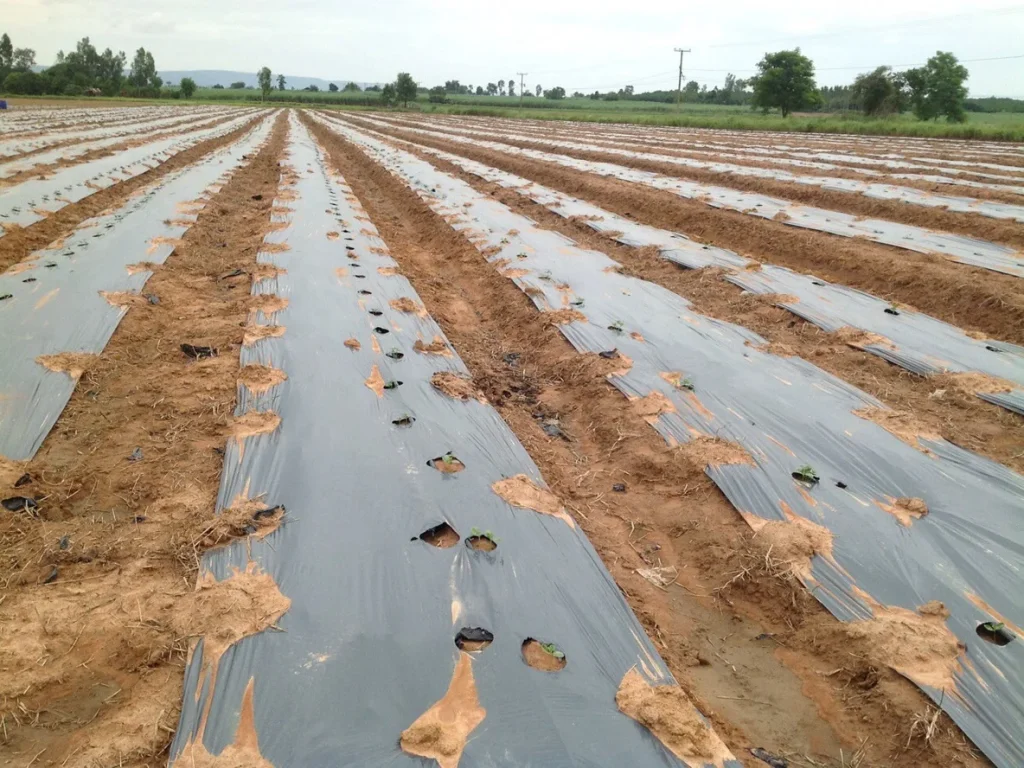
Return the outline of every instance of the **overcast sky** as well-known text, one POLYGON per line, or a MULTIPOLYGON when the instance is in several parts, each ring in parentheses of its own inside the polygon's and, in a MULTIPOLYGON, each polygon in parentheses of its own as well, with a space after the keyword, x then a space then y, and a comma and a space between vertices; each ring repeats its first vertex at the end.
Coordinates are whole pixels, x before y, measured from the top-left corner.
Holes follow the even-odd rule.
POLYGON ((409 71, 424 86, 455 78, 474 85, 515 77, 517 71, 527 71, 527 85, 564 86, 569 92, 617 89, 631 83, 639 91, 675 87, 678 58, 673 47, 692 48, 685 60, 685 77, 712 86, 721 82, 728 70, 747 77, 765 51, 798 46, 815 61, 820 85, 850 82, 857 73, 882 64, 918 66, 937 50, 950 50, 963 60, 1021 56, 1001 61, 968 61, 971 95, 1024 96, 1024 6, 997 0, 864 0, 853 2, 733 0, 711 3, 688 3, 677 0, 516 0, 507 3, 488 0, 362 0, 176 0, 172 3, 109 0, 0 0, 0 32, 8 31, 17 47, 35 48, 39 64, 51 64, 58 49, 70 49, 81 36, 89 35, 94 45, 132 52, 141 45, 153 52, 159 70, 226 69, 253 72, 265 65, 289 75, 372 82, 391 80, 397 71, 409 71))

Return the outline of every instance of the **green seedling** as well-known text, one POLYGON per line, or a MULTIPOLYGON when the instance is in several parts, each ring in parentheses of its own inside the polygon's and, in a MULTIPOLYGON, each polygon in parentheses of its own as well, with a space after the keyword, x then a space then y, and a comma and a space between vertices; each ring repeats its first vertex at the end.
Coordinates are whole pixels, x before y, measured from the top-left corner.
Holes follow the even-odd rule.
POLYGON ((401 385, 400 381, 393 380, 385 383, 383 388, 386 390, 390 390, 397 389, 401 385))
POLYGON ((691 391, 695 391, 695 384, 691 378, 687 377, 680 382, 680 388, 685 389, 691 391))
POLYGON ((517 258, 520 259, 524 259, 528 258, 528 257, 527 253, 523 252, 521 252, 517 254, 517 258))
POLYGON ((617 320, 607 327, 611 330, 619 333, 623 332, 624 328, 624 324, 621 320, 617 320))
POLYGON ((451 466, 455 459, 454 455, 449 451, 441 457, 445 465, 451 466))
POLYGON ((805 464, 797 469, 793 474, 793 477, 808 483, 815 483, 819 482, 820 478, 816 471, 809 465, 805 464))
POLYGON ((486 538, 496 545, 499 540, 490 530, 482 531, 476 527, 471 528, 471 537, 482 538, 486 538))
POLYGON ((551 271, 543 271, 539 276, 540 280, 550 281, 553 279, 551 271))
POLYGON ((555 644, 551 643, 540 643, 543 650, 555 658, 560 660, 565 658, 565 654, 559 650, 555 644))
POLYGON ((502 238, 500 242, 501 245, 505 245, 509 244, 510 240, 507 238, 502 238))
POLYGON ((1002 622, 986 622, 981 626, 987 631, 993 633, 997 633, 1003 631, 1006 625, 1002 622))

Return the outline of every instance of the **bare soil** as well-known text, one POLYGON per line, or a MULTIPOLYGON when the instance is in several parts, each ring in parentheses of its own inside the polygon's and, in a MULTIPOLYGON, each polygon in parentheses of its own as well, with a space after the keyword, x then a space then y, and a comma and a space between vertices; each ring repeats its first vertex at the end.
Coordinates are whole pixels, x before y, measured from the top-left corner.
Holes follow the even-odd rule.
POLYGON ((636 249, 619 244, 587 227, 585 222, 566 219, 514 192, 484 181, 447 162, 422 154, 424 159, 544 226, 570 237, 586 247, 602 251, 623 265, 622 272, 660 285, 688 299, 700 313, 743 326, 762 335, 778 354, 801 357, 877 398, 896 411, 913 413, 922 433, 940 436, 962 447, 998 461, 1024 474, 1024 417, 982 400, 973 393, 984 389, 973 379, 954 386, 947 376, 921 377, 862 350, 861 336, 841 331, 829 334, 775 304, 781 299, 772 295, 751 295, 724 279, 725 271, 715 268, 688 271, 661 257, 655 248, 636 249))
POLYGON ((473 382, 495 406, 540 467, 549 486, 595 547, 689 698, 746 766, 764 766, 745 750, 757 746, 798 759, 810 754, 826 764, 840 765, 840 748, 871 765, 915 766, 984 765, 944 714, 930 741, 910 733, 916 714, 930 711, 926 697, 868 646, 851 655, 848 628, 829 616, 788 570, 765 555, 769 550, 706 477, 702 456, 669 447, 606 381, 609 361, 576 353, 512 283, 484 260, 480 253, 425 206, 416 195, 352 145, 316 125, 311 126, 381 232, 398 264, 473 374, 473 382), (567 439, 549 437, 541 428, 542 420, 556 418, 567 439))
POLYGON ((665 192, 484 149, 421 137, 407 132, 387 130, 384 134, 457 154, 515 174, 601 206, 610 211, 650 225, 685 234, 693 240, 727 248, 753 260, 783 266, 865 291, 886 300, 898 302, 970 331, 1017 343, 1024 343, 1024 296, 1018 278, 948 261, 939 256, 899 250, 861 240, 852 240, 795 228, 735 212, 720 210, 665 192))
POLYGON ((173 157, 158 167, 129 180, 118 183, 105 190, 99 191, 78 202, 67 206, 36 223, 24 228, 16 227, 9 228, 0 240, 0 272, 4 270, 37 250, 70 233, 85 220, 119 206, 134 192, 152 183, 175 170, 190 164, 219 148, 230 144, 252 128, 260 118, 256 117, 238 129, 223 136, 205 141, 173 157))
POLYGON ((239 353, 248 311, 248 282, 217 279, 236 268, 251 271, 271 214, 286 123, 282 116, 267 147, 215 196, 163 266, 150 278, 145 290, 160 297, 160 305, 133 305, 103 353, 89 363, 68 406, 34 460, 20 465, 0 462, 0 487, 5 491, 25 472, 32 481, 18 490, 39 500, 38 516, 3 513, 0 518, 0 749, 13 766, 150 766, 164 763, 180 705, 185 658, 199 635, 224 643, 262 628, 250 623, 257 613, 272 619, 286 607, 272 583, 256 571, 194 590, 201 552, 240 537, 255 523, 260 535, 281 524, 280 512, 253 518, 259 499, 214 516, 224 442, 235 404, 239 353), (194 361, 180 352, 180 342, 217 347, 219 356, 194 361))

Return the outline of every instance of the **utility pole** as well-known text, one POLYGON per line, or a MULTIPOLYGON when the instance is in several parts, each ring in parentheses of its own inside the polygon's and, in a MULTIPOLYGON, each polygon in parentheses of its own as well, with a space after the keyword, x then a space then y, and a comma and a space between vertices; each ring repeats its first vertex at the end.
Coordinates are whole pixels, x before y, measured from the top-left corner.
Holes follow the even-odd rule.
POLYGON ((520 72, 515 73, 520 77, 520 100, 519 107, 522 108, 524 80, 524 77, 529 73, 520 72))
POLYGON ((681 109, 682 97, 683 65, 684 54, 691 52, 691 49, 687 49, 675 48, 674 51, 679 53, 680 57, 679 62, 679 68, 677 92, 677 109, 681 109))

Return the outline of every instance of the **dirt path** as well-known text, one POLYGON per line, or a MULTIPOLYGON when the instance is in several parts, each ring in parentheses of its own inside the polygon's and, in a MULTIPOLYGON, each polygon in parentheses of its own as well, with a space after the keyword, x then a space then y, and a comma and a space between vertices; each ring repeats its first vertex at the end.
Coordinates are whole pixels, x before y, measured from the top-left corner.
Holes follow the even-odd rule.
MULTIPOLYGON (((824 755, 825 765, 838 765, 859 750, 870 764, 908 766, 983 765, 971 755, 958 731, 943 714, 936 735, 927 744, 910 732, 915 715, 929 711, 926 699, 902 677, 869 662, 868 649, 851 641, 843 626, 826 613, 792 577, 766 566, 764 547, 703 473, 703 446, 671 449, 603 378, 616 363, 576 353, 518 289, 420 201, 418 197, 360 151, 323 128, 311 126, 366 208, 402 269, 473 374, 474 379, 536 461, 551 487, 569 505, 674 673, 693 694, 720 734, 748 766, 763 766, 744 749, 759 746, 779 753, 824 755), (636 571, 660 568, 666 582, 656 586, 636 571)), ((792 765, 812 765, 801 758, 792 765)))
POLYGON ((85 370, 73 398, 35 459, 23 465, 0 463, 2 496, 29 495, 40 502, 36 516, 4 511, 0 515, 0 749, 14 765, 85 767, 163 765, 180 704, 185 657, 192 637, 216 627, 221 610, 202 601, 193 590, 200 552, 243 533, 248 516, 213 515, 227 424, 234 408, 239 347, 248 313, 250 280, 277 186, 285 123, 281 116, 269 145, 214 196, 173 254, 145 286, 160 303, 135 302, 102 354, 81 362, 85 370), (181 343, 214 346, 218 357, 193 361, 178 348, 181 343))
POLYGON ((981 332, 1006 341, 1024 344, 1024 299, 1019 278, 953 263, 939 256, 901 251, 861 240, 852 240, 800 229, 730 211, 718 210, 676 195, 520 157, 391 129, 386 135, 451 152, 518 175, 591 202, 617 214, 735 251, 746 258, 777 264, 907 305, 967 330, 981 332))
POLYGON ((72 231, 85 220, 118 206, 134 192, 232 142, 253 128, 264 116, 256 116, 236 130, 222 136, 206 140, 174 156, 154 169, 95 193, 78 202, 66 206, 36 223, 24 228, 11 226, 0 240, 0 272, 5 270, 36 250, 44 247, 72 231))
MULTIPOLYGON (((794 182, 769 180, 684 166, 651 158, 633 157, 606 151, 571 148, 536 140, 499 136, 492 139, 511 146, 542 151, 591 161, 611 163, 626 167, 650 171, 668 176, 736 190, 767 195, 833 211, 871 218, 875 218, 980 238, 1017 247, 1024 247, 1024 227, 1018 222, 991 218, 971 213, 958 213, 890 200, 873 199, 858 193, 838 192, 794 182)), ((958 194, 969 197, 961 190, 958 194)))
POLYGON ((660 285, 692 301, 697 312, 749 328, 767 339, 778 353, 798 356, 878 398, 897 411, 912 414, 918 424, 960 446, 998 461, 1019 473, 1024 473, 1024 417, 983 401, 972 393, 958 388, 953 377, 920 377, 846 343, 840 334, 828 333, 774 304, 774 297, 751 295, 725 279, 722 269, 686 270, 661 257, 655 248, 638 249, 624 246, 595 232, 583 222, 566 219, 517 193, 463 171, 454 165, 403 143, 402 147, 551 230, 558 231, 585 246, 604 252, 623 265, 625 273, 660 285))

